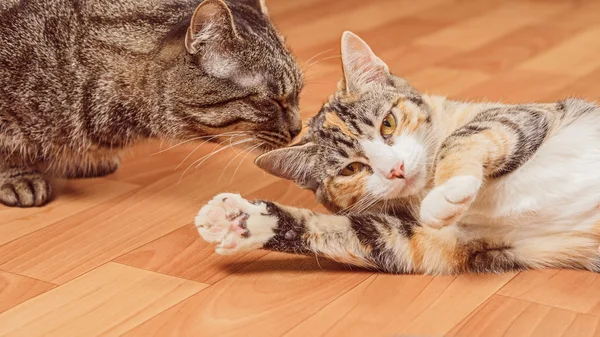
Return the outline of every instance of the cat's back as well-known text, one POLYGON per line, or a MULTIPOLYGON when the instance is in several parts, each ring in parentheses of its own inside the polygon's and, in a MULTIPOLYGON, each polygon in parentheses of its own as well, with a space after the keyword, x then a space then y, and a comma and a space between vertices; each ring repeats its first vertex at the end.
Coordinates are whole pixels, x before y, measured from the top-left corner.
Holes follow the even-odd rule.
POLYGON ((26 1, 8 0, 0 2, 0 115, 22 116, 23 123, 38 123, 42 120, 33 120, 27 112, 37 110, 44 110, 46 105, 50 106, 57 99, 64 99, 66 83, 74 84, 72 68, 75 50, 74 45, 77 40, 78 20, 73 4, 77 1, 59 0, 40 0, 26 1))
POLYGON ((24 111, 11 113, 21 115, 32 112, 55 110, 64 110, 76 105, 85 83, 91 79, 101 80, 133 67, 151 59, 169 32, 191 15, 199 0, 34 0, 28 1, 6 0, 0 2, 0 110, 19 109, 24 111), (39 99, 33 107, 26 107, 33 99, 39 99), (50 108, 58 105, 60 109, 50 108))
POLYGON ((36 65, 35 61, 46 62, 52 67, 52 56, 67 58, 73 56, 72 61, 83 61, 87 59, 102 60, 101 56, 94 59, 94 53, 141 53, 153 51, 168 32, 185 18, 190 17, 199 0, 34 0, 30 1, 4 0, 0 4, 0 61, 11 70, 21 70, 14 67, 23 64, 36 65))
POLYGON ((43 55, 51 57, 53 53, 48 56, 48 51, 64 46, 74 32, 74 27, 77 23, 74 8, 68 0, 30 1, 7 0, 0 3, 0 61, 6 70, 17 71, 24 70, 17 67, 28 64, 35 66, 32 62, 42 59, 43 55))

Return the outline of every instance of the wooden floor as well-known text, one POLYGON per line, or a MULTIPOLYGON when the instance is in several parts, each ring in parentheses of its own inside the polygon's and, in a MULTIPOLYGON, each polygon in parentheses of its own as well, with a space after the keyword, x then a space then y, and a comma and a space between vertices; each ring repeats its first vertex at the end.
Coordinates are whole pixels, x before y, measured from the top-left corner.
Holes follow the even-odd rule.
MULTIPOLYGON (((224 151, 206 161, 199 170, 183 174, 185 167, 214 149, 214 145, 203 146, 184 160, 196 146, 181 146, 157 155, 159 143, 136 149, 126 157, 125 164, 115 176, 97 180, 57 182, 58 199, 45 208, 25 210, 0 208, 0 336, 83 336, 108 335, 147 336, 399 336, 409 334, 436 336, 600 336, 600 275, 583 272, 548 270, 504 275, 443 277, 382 275, 341 266, 326 261, 258 251, 243 256, 220 257, 198 235, 191 223, 197 210, 216 193, 227 191, 318 209, 314 196, 290 184, 266 175, 236 151, 224 151)), ((505 0, 269 0, 271 13, 302 63, 316 56, 307 66, 307 84, 301 104, 306 118, 316 113, 323 99, 333 91, 340 76, 338 40, 345 29, 360 34, 398 75, 403 75, 423 91, 467 99, 483 98, 513 102, 554 100, 570 96, 600 99, 600 1, 505 0)))

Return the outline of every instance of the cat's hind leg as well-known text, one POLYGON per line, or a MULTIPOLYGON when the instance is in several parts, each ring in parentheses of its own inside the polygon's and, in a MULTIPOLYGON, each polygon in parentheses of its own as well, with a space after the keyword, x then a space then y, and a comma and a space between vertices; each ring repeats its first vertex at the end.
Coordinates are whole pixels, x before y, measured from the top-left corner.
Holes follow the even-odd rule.
POLYGON ((46 204, 50 199, 52 191, 50 183, 38 171, 24 167, 13 167, 9 166, 3 167, 0 166, 0 203, 13 207, 37 207, 46 204))

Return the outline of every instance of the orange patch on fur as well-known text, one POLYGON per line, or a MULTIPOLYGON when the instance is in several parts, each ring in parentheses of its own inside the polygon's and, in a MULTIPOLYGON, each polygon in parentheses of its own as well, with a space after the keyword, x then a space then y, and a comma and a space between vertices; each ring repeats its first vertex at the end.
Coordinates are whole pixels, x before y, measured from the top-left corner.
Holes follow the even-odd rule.
POLYGON ((479 139, 474 137, 475 138, 457 139, 456 141, 461 143, 458 149, 451 152, 441 161, 438 164, 435 171, 435 186, 439 186, 455 176, 464 175, 471 175, 479 178, 483 178, 483 164, 481 161, 485 159, 486 148, 479 139))
POLYGON ((336 127, 344 134, 350 137, 355 138, 357 137, 348 129, 347 125, 343 122, 338 115, 333 112, 327 112, 325 116, 325 122, 323 125, 324 128, 331 128, 336 127))
POLYGON ((403 97, 397 100, 393 107, 394 108, 399 110, 401 114, 399 124, 397 129, 396 134, 404 132, 411 133, 415 131, 427 120, 427 116, 421 113, 417 110, 409 108, 406 103, 406 99, 403 97))
POLYGON ((424 238, 422 233, 415 233, 409 242, 410 248, 411 259, 414 266, 413 270, 418 271, 422 270, 422 268, 424 257, 423 243, 422 242, 424 238))
POLYGON ((410 127, 414 124, 413 119, 410 113, 412 113, 403 102, 403 99, 397 101, 394 108, 400 111, 400 119, 398 125, 396 129, 396 133, 407 132, 411 132, 413 128, 410 127))
POLYGON ((448 245, 444 240, 429 233, 425 230, 421 229, 416 231, 410 241, 412 262, 416 271, 435 270, 446 269, 450 271, 456 270, 466 262, 466 257, 463 250, 454 245, 448 245), (427 260, 439 265, 425 265, 425 255, 434 256, 436 257, 427 260))
MULTIPOLYGON (((489 140, 493 144, 494 148, 489 150, 488 152, 492 152, 490 155, 497 159, 506 158, 510 154, 509 147, 509 141, 506 136, 506 134, 500 133, 498 131, 490 130, 484 130, 481 134, 489 140)), ((498 168, 492 165, 498 161, 496 160, 489 160, 487 170, 490 171, 494 171, 498 168)))
POLYGON ((332 203, 337 206, 344 209, 349 207, 360 201, 360 200, 364 194, 364 180, 369 174, 365 171, 349 177, 344 178, 342 181, 336 181, 336 179, 329 179, 325 181, 325 188, 329 196, 332 203))

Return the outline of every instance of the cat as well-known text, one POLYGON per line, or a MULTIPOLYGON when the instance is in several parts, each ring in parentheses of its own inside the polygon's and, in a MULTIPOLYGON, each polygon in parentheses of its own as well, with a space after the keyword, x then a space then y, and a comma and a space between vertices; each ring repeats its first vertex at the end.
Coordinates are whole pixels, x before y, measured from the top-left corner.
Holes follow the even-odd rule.
POLYGON ((194 221, 205 241, 220 243, 215 250, 220 254, 231 254, 260 248, 298 254, 315 254, 349 264, 391 273, 416 273, 439 274, 506 272, 545 267, 586 269, 600 273, 600 107, 576 98, 548 104, 465 103, 420 93, 405 80, 391 74, 386 64, 356 35, 346 31, 342 39, 342 58, 344 77, 338 90, 309 123, 309 130, 298 144, 266 153, 256 159, 257 165, 274 175, 287 179, 315 192, 318 200, 336 214, 329 215, 260 200, 250 202, 235 194, 220 194, 200 210, 194 221))
POLYGON ((219 135, 240 137, 233 143, 260 146, 263 151, 287 145, 302 129, 297 98, 303 86, 303 74, 283 38, 273 26, 264 0, 83 0, 36 0, 28 1, 6 0, 0 3, 0 156, 0 203, 10 206, 28 207, 45 205, 51 197, 50 177, 81 178, 106 176, 118 169, 119 151, 142 140, 151 138, 182 140, 219 135))

